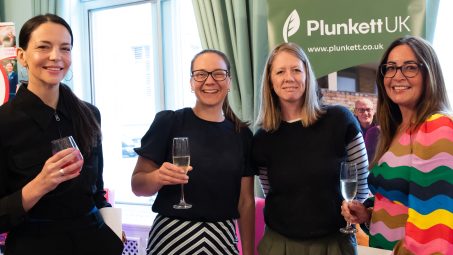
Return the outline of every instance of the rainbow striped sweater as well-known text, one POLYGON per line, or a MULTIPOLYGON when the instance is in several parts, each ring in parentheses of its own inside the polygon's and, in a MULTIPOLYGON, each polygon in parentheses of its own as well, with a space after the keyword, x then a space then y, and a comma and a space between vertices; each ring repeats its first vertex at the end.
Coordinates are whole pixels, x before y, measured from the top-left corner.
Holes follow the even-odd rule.
POLYGON ((410 133, 405 133, 392 143, 388 151, 383 155, 378 164, 371 170, 368 181, 371 190, 375 195, 375 199, 370 228, 370 246, 387 249, 394 249, 394 254, 414 254, 418 255, 433 254, 453 254, 453 118, 440 114, 434 114, 423 123, 417 130, 410 133))

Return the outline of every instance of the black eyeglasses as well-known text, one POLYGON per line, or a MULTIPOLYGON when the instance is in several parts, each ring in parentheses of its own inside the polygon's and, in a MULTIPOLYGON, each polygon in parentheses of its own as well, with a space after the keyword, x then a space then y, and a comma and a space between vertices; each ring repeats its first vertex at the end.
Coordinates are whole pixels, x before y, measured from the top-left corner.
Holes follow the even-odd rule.
POLYGON ((372 113, 371 112, 374 110, 371 108, 356 108, 357 111, 362 114, 366 112, 372 113))
POLYGON ((393 78, 396 74, 398 70, 401 70, 401 73, 407 78, 411 78, 416 76, 423 65, 422 63, 410 62, 409 63, 402 64, 404 65, 398 67, 397 65, 393 64, 384 64, 380 66, 380 71, 383 76, 387 78, 393 78))
POLYGON ((205 81, 208 77, 210 75, 216 81, 223 81, 229 76, 229 72, 227 70, 219 69, 218 69, 211 72, 203 71, 205 70, 198 70, 192 71, 191 76, 196 81, 201 82, 205 81))

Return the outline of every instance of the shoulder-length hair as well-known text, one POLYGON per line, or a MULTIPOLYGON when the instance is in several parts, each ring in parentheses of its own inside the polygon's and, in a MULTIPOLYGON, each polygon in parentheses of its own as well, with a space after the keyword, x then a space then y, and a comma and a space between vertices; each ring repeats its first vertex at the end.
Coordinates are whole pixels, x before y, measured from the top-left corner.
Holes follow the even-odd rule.
MULTIPOLYGON (((415 122, 411 129, 415 130, 430 116, 435 113, 446 113, 451 111, 441 68, 437 55, 431 45, 425 40, 419 37, 413 36, 404 36, 392 42, 385 52, 380 62, 379 67, 387 63, 390 52, 396 47, 402 45, 406 45, 410 47, 414 53, 418 61, 421 65, 420 69, 423 79, 423 91, 416 105, 416 111, 415 122)), ((397 131, 399 126, 402 122, 402 117, 401 112, 397 104, 392 101, 387 94, 384 85, 384 77, 381 72, 377 72, 377 76, 376 80, 378 89, 377 116, 378 122, 381 127, 381 133, 375 156, 371 165, 372 166, 376 165, 378 161, 388 149, 397 131)))
POLYGON ((309 60, 307 56, 300 46, 294 43, 282 43, 273 49, 269 55, 266 63, 262 79, 261 96, 261 105, 257 121, 257 125, 267 131, 276 131, 279 127, 281 120, 281 108, 279 98, 273 89, 271 74, 275 58, 280 52, 285 52, 295 56, 302 61, 306 72, 305 89, 303 96, 303 101, 301 107, 301 121, 303 126, 309 126, 315 123, 324 112, 321 106, 318 95, 318 85, 312 68, 309 60))

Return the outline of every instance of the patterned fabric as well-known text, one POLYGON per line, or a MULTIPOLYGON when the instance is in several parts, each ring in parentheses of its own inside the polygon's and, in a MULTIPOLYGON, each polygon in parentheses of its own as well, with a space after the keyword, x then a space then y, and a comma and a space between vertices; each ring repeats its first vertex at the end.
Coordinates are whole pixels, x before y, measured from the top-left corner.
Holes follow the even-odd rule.
POLYGON ((355 199, 361 202, 365 201, 369 195, 369 190, 367 180, 369 174, 368 167, 368 160, 365 147, 365 144, 361 133, 358 133, 356 137, 346 146, 347 154, 347 162, 351 163, 355 163, 357 166, 357 173, 358 183, 357 191, 355 199))
POLYGON ((229 220, 217 222, 207 222, 187 221, 169 218, 158 214, 150 231, 149 239, 147 249, 147 255, 180 255, 195 254, 218 255, 235 255, 239 254, 237 246, 237 239, 235 229, 235 224, 233 220, 229 220))
POLYGON ((375 195, 375 200, 370 229, 370 246, 388 249, 395 249, 395 254, 415 254, 419 255, 432 254, 453 254, 453 121, 450 117, 436 113, 426 120, 416 131, 405 133, 391 144, 389 149, 381 158, 377 166, 372 169, 368 182, 371 190, 375 195))
POLYGON ((206 221, 213 222, 239 218, 238 206, 240 195, 242 177, 255 176, 255 172, 250 165, 250 153, 252 138, 252 132, 244 126, 239 133, 235 131, 234 123, 227 119, 221 122, 214 122, 203 120, 196 116, 190 107, 174 111, 165 110, 157 113, 153 122, 141 141, 141 147, 135 149, 137 154, 160 165, 166 162, 172 162, 172 137, 190 137, 190 163, 194 170, 189 173, 190 181, 184 187, 186 201, 194 206, 188 210, 175 210, 172 205, 180 199, 180 185, 164 185, 159 191, 152 207, 153 211, 168 217, 196 221, 206 221))

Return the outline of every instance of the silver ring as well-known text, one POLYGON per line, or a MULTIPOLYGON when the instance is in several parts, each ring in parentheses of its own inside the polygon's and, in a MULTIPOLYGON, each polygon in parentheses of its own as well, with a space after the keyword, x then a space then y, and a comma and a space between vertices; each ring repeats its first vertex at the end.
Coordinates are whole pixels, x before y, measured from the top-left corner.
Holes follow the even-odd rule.
POLYGON ((59 172, 61 176, 64 176, 65 174, 64 169, 60 169, 59 172))

